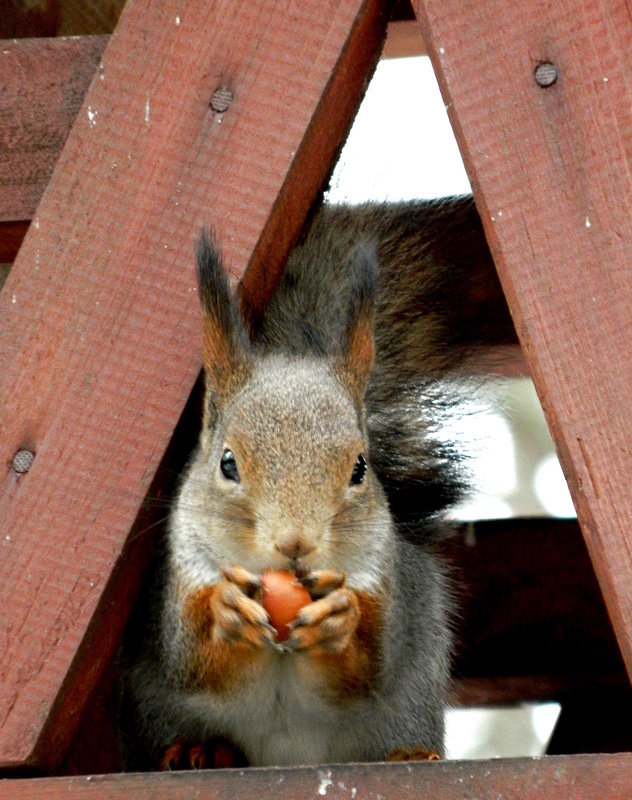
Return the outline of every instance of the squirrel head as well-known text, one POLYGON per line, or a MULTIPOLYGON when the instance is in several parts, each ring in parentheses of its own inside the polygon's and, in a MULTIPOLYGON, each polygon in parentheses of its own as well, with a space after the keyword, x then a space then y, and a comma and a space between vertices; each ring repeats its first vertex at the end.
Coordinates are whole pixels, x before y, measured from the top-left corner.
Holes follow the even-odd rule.
POLYGON ((373 312, 377 267, 371 253, 361 251, 352 270, 347 314, 339 347, 333 352, 297 356, 278 351, 269 352, 252 343, 236 297, 230 292, 219 251, 211 235, 203 232, 197 248, 197 266, 203 317, 203 355, 207 390, 200 448, 187 481, 195 481, 196 502, 189 504, 207 518, 191 526, 200 537, 209 536, 217 545, 212 549, 256 572, 269 567, 332 568, 346 571, 379 541, 372 529, 389 530, 390 518, 383 492, 370 467, 363 398, 373 366, 373 312))

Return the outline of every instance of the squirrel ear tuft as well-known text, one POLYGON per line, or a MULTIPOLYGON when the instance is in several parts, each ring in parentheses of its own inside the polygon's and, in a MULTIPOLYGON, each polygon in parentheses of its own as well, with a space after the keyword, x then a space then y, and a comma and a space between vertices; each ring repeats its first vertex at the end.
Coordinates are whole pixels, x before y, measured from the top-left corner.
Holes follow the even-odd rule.
POLYGON ((374 308, 377 292, 378 270, 378 260, 375 246, 364 243, 357 247, 351 268, 349 299, 346 322, 343 337, 342 350, 339 361, 339 372, 356 396, 362 397, 374 365, 374 339, 373 332, 374 308))
POLYGON ((222 257, 212 232, 203 230, 198 241, 196 251, 196 262, 200 300, 204 317, 203 324, 203 358, 208 388, 221 398, 242 382, 250 374, 250 364, 249 341, 240 314, 236 298, 231 294, 223 266, 222 257))

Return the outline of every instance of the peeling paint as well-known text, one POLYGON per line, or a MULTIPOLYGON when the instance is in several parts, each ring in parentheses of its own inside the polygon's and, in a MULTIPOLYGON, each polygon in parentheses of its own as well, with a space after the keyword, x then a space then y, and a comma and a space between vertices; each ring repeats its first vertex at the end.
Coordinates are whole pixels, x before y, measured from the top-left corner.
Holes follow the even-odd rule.
POLYGON ((318 774, 320 781, 318 789, 318 794, 321 796, 325 796, 329 787, 333 785, 333 782, 331 776, 331 771, 325 772, 319 769, 318 774))

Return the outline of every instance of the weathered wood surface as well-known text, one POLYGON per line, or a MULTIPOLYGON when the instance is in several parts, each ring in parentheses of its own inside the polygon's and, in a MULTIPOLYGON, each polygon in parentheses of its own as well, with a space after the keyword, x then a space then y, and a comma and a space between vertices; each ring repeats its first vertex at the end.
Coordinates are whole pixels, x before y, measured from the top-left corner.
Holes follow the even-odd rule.
POLYGON ((146 798, 177 800, 181 798, 203 797, 215 800, 240 797, 244 800, 293 800, 325 797, 330 800, 426 800, 439 797, 443 800, 498 800, 502 798, 519 798, 523 800, 549 800, 554 797, 569 800, 592 800, 603 797, 613 800, 628 800, 632 792, 632 753, 607 756, 562 756, 539 759, 515 759, 479 761, 343 765, 277 769, 223 770, 203 772, 93 776, 34 780, 0 780, 0 800, 43 798, 78 798, 85 800, 132 798, 139 800, 146 798))
POLYGON ((199 321, 191 247, 202 223, 215 225, 235 280, 249 265, 251 291, 270 288, 348 126, 380 47, 385 23, 381 0, 308 1, 291 14, 275 0, 231 3, 229 15, 204 2, 137 0, 126 5, 0 297, 0 464, 0 551, 0 764, 51 766, 62 757, 88 697, 115 645, 129 605, 117 581, 105 590, 132 524, 199 370, 199 321), (11 468, 12 457, 22 447, 36 452, 31 471, 19 477, 11 468), (231 108, 221 115, 208 106, 214 90, 227 86, 234 92, 231 108))
POLYGON ((47 183, 97 67, 107 41, 105 35, 79 38, 26 39, 0 42, 0 221, 30 220, 47 183))
MULTIPOLYGON (((0 221, 30 220, 44 190, 99 63, 109 37, 105 35, 92 36, 7 40, 0 42, 0 180, 0 221)), ((413 21, 397 21, 389 24, 383 54, 387 58, 423 54, 424 44, 418 25, 413 21)), ((64 8, 64 14, 80 14, 83 6, 77 3, 72 9, 64 8)), ((85 13, 96 14, 98 10, 95 4, 84 8, 85 13)), ((0 248, 2 244, 2 232, 0 228, 0 248)))
POLYGON ((626 2, 591 0, 531 0, 519 4, 509 0, 482 0, 467 4, 454 0, 437 3, 420 0, 417 11, 462 151, 495 261, 570 487, 590 554, 629 670, 632 674, 632 506, 628 482, 632 469, 632 279, 632 45, 632 20, 626 2), (535 80, 535 70, 540 62, 552 62, 558 70, 558 81, 544 89, 535 80))

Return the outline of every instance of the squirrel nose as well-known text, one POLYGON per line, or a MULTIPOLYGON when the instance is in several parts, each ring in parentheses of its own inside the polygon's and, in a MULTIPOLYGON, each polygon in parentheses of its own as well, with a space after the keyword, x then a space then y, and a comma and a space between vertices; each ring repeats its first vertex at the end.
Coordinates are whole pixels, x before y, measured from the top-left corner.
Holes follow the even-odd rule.
POLYGON ((295 560, 306 557, 316 548, 314 544, 303 540, 299 537, 296 537, 289 540, 275 543, 275 549, 289 559, 295 560))

